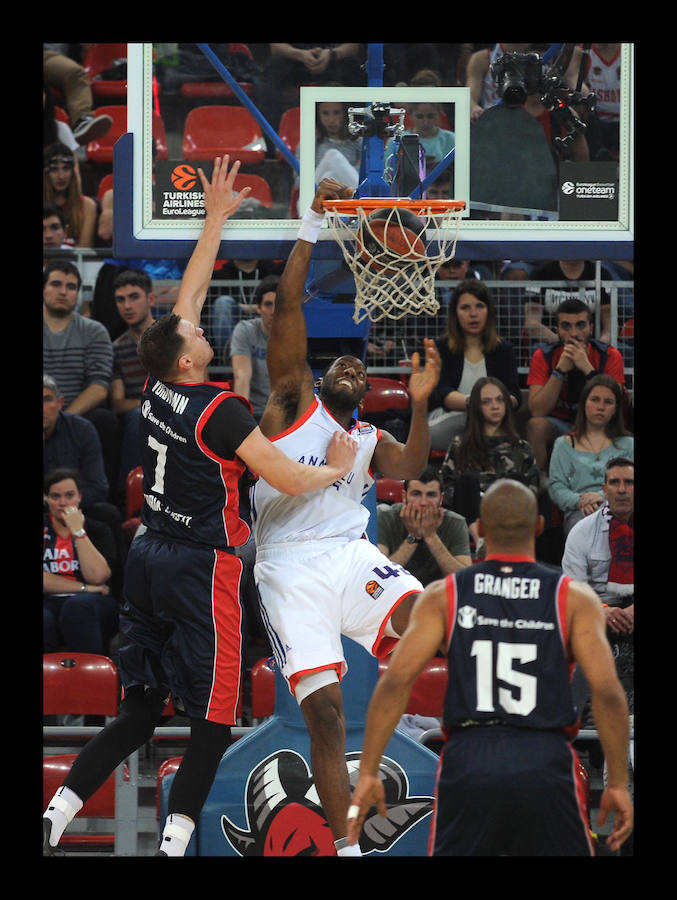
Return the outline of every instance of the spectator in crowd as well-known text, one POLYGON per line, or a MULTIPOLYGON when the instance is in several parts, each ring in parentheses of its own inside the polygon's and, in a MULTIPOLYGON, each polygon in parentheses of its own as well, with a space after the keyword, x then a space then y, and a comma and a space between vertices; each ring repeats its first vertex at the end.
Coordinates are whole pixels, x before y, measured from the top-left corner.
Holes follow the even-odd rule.
POLYGON ((114 295, 113 285, 117 276, 127 269, 139 270, 147 273, 153 283, 153 291, 155 298, 154 317, 170 309, 176 300, 181 279, 188 260, 171 259, 167 260, 138 258, 118 259, 106 257, 99 269, 94 287, 92 306, 92 317, 106 326, 112 341, 126 331, 126 324, 119 314, 114 295))
POLYGON ((541 346, 532 355, 527 382, 529 391, 528 404, 531 415, 526 424, 526 437, 533 448, 538 466, 543 473, 547 473, 550 450, 557 436, 568 434, 573 423, 582 389, 586 380, 599 373, 611 375, 621 385, 625 385, 624 362, 619 350, 592 337, 592 319, 588 304, 574 297, 563 302, 556 310, 557 340, 541 346))
POLYGON ((68 250, 72 249, 72 245, 67 242, 67 227, 65 215, 62 208, 55 203, 51 202, 43 203, 43 249, 48 250, 68 250))
POLYGON ((358 185, 362 147, 362 140, 350 135, 348 128, 348 111, 349 103, 327 101, 316 104, 315 182, 319 183, 324 177, 333 178, 355 189, 358 185))
POLYGON ((441 467, 444 506, 464 516, 475 545, 475 555, 481 555, 483 540, 479 537, 478 526, 481 498, 492 483, 500 478, 515 479, 526 485, 537 495, 539 490, 539 474, 533 451, 528 442, 521 438, 516 427, 510 395, 506 387, 498 378, 487 376, 479 379, 472 388, 468 406, 466 426, 462 434, 453 438, 441 467))
POLYGON ((111 501, 109 483, 104 464, 104 456, 99 435, 93 423, 88 418, 63 411, 64 400, 55 380, 50 375, 43 375, 43 474, 59 469, 68 468, 78 472, 81 494, 80 508, 84 514, 108 526, 116 542, 120 564, 113 576, 112 588, 119 596, 121 586, 116 579, 121 576, 125 553, 122 529, 122 519, 120 507, 111 501))
POLYGON ((365 55, 363 45, 356 43, 320 43, 270 43, 269 56, 263 67, 260 89, 260 108, 266 119, 276 127, 284 110, 300 104, 299 86, 303 84, 336 84, 354 86, 367 84, 363 64, 365 55))
POLYGON ((461 569, 471 563, 468 528, 461 515, 442 509, 442 484, 439 472, 434 466, 427 466, 418 479, 404 480, 404 503, 379 504, 377 511, 378 546, 384 555, 405 568, 424 585, 461 569))
POLYGON ((58 142, 43 148, 43 202, 53 202, 63 209, 67 221, 69 241, 75 246, 92 248, 94 246, 98 213, 97 205, 94 199, 83 194, 79 177, 76 172, 75 154, 65 145, 58 142))
POLYGON ((63 116, 58 116, 52 92, 47 84, 43 81, 43 147, 58 143, 65 145, 75 153, 76 171, 79 177, 79 163, 77 152, 80 147, 74 136, 69 124, 63 120, 63 116))
POLYGON ((81 285, 81 276, 76 266, 68 260, 51 260, 45 267, 43 273, 43 372, 52 376, 58 383, 64 399, 64 411, 86 417, 95 425, 101 439, 107 476, 110 484, 116 484, 119 462, 119 428, 116 415, 106 406, 112 375, 113 349, 109 334, 102 324, 79 314, 76 310, 78 293, 81 285))
POLYGON ((588 141, 590 145, 591 160, 618 160, 620 135, 621 65, 621 42, 610 43, 593 43, 589 51, 584 82, 595 93, 596 101, 594 113, 583 117, 587 126, 588 141))
POLYGON ((280 276, 273 275, 262 279, 257 288, 254 297, 258 314, 256 318, 240 321, 235 327, 231 340, 231 357, 233 372, 233 390, 250 401, 255 419, 259 421, 267 403, 270 391, 270 384, 267 366, 267 349, 275 308, 276 291, 280 276))
POLYGON ((213 287, 217 293, 215 297, 208 297, 204 307, 205 331, 214 347, 216 356, 221 356, 223 363, 227 362, 230 354, 229 342, 234 328, 240 319, 257 314, 257 286, 260 280, 269 276, 281 274, 283 266, 282 261, 235 258, 216 262, 213 277, 213 287), (236 285, 221 285, 220 281, 237 281, 236 285))
POLYGON ((129 269, 121 272, 116 278, 113 285, 114 296, 119 315, 128 328, 113 342, 113 371, 110 389, 110 401, 113 412, 120 418, 121 438, 119 476, 115 489, 118 502, 123 502, 126 478, 130 471, 141 464, 141 449, 139 443, 139 422, 141 410, 141 397, 147 374, 139 359, 137 350, 140 337, 154 322, 152 311, 155 301, 152 280, 145 271, 129 269))
POLYGON ((500 99, 496 83, 491 73, 491 67, 495 61, 506 53, 525 52, 531 47, 530 43, 498 43, 492 48, 482 48, 473 53, 468 60, 466 68, 466 86, 470 88, 470 105, 471 121, 475 120, 487 109, 497 104, 500 99))
MULTIPOLYGON (((535 267, 531 278, 535 281, 564 283, 564 286, 557 285, 529 290, 529 301, 525 310, 525 318, 524 327, 528 338, 533 342, 552 341, 556 339, 556 335, 549 326, 560 304, 569 299, 580 299, 589 306, 591 315, 596 314, 599 307, 600 323, 599 339, 609 343, 611 322, 611 299, 606 289, 602 287, 598 296, 596 288, 592 285, 584 288, 582 284, 596 281, 596 263, 589 260, 554 260, 535 267)), ((601 279, 605 281, 613 280, 613 276, 603 263, 601 269, 601 279)), ((626 298, 624 308, 628 307, 626 298)))
POLYGON ((74 470, 62 468, 47 474, 44 480, 44 490, 47 507, 44 525, 43 552, 43 652, 54 652, 60 649, 72 651, 107 655, 110 641, 118 631, 118 601, 111 593, 109 584, 118 562, 116 547, 112 534, 105 524, 84 516, 80 506, 82 495, 79 474, 74 470))
POLYGON ((491 293, 484 283, 475 279, 467 279, 457 284, 449 304, 447 322, 447 333, 435 341, 442 360, 442 370, 438 386, 431 395, 429 403, 429 420, 431 439, 431 449, 446 451, 453 437, 463 431, 466 421, 467 408, 472 387, 479 378, 489 375, 499 378, 508 388, 512 409, 518 409, 521 404, 521 392, 514 352, 511 344, 499 337, 496 327, 496 313, 491 293))
MULTIPOLYGON (((94 115, 92 90, 87 72, 70 54, 70 45, 55 43, 43 43, 43 72, 45 80, 50 87, 59 91, 64 95, 66 108, 72 127, 73 134, 79 145, 84 145, 103 136, 109 131, 112 124, 112 118, 107 115, 94 115)), ((82 48, 86 50, 95 44, 82 44, 82 48)))
MULTIPOLYGON (((407 104, 407 111, 411 124, 403 133, 408 134, 414 133, 418 135, 420 145, 425 152, 426 165, 436 166, 455 146, 455 133, 448 128, 440 126, 440 122, 448 123, 442 104, 433 102, 417 102, 407 104)), ((410 82, 410 87, 438 87, 442 86, 441 78, 437 73, 429 69, 422 69, 413 76, 410 82)), ((393 138, 387 142, 384 156, 386 162, 393 151, 393 138)))
MULTIPOLYGON (((603 487, 605 502, 592 514, 579 521, 568 534, 561 565, 564 574, 591 586, 601 599, 607 627, 607 637, 613 650, 617 673, 626 694, 631 724, 634 724, 634 464, 633 459, 617 456, 608 460, 603 487)), ((589 687, 580 667, 576 667, 572 681, 572 692, 583 726, 590 726, 590 708, 588 703, 589 687)), ((629 757, 632 778, 634 766, 634 740, 630 740, 629 757)), ((621 855, 632 855, 632 843, 621 851, 621 855)))
POLYGON ((572 431, 555 440, 550 461, 548 490, 552 501, 564 514, 564 535, 581 519, 594 513, 604 502, 603 489, 605 466, 610 458, 621 456, 632 459, 634 455, 634 438, 625 428, 623 414, 623 388, 610 375, 594 375, 583 387, 572 431))

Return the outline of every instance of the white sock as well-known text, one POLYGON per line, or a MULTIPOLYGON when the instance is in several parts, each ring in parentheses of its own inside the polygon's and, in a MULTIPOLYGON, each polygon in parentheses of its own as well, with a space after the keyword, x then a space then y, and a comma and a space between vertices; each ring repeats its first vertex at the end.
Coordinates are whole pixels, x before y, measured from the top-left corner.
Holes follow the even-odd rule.
POLYGON ((334 845, 337 851, 337 856, 361 857, 362 855, 359 845, 359 842, 353 845, 349 845, 346 837, 334 841, 334 845))
POLYGON ((170 814, 167 818, 163 832, 159 849, 163 851, 170 857, 180 857, 184 856, 193 831, 195 827, 195 823, 188 817, 177 814, 170 814))
POLYGON ((43 818, 49 819, 52 823, 50 838, 50 845, 56 847, 63 833, 68 825, 83 806, 82 800, 71 790, 62 786, 56 792, 44 813, 43 818))

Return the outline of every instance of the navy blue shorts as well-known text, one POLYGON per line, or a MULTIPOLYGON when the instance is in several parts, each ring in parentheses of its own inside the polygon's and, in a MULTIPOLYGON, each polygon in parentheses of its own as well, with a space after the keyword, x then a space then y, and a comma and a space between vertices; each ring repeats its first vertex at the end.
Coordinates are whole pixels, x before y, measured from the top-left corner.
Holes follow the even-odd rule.
POLYGON ((241 682, 242 616, 240 593, 242 561, 231 552, 167 540, 149 531, 137 537, 130 546, 125 573, 125 600, 120 617, 122 640, 119 663, 122 683, 126 689, 138 684, 170 689, 175 705, 190 717, 231 725, 235 723, 241 682))
POLYGON ((589 829, 584 786, 579 775, 578 759, 574 749, 560 732, 496 726, 472 727, 453 732, 444 747, 440 763, 430 845, 433 856, 595 856, 589 829))

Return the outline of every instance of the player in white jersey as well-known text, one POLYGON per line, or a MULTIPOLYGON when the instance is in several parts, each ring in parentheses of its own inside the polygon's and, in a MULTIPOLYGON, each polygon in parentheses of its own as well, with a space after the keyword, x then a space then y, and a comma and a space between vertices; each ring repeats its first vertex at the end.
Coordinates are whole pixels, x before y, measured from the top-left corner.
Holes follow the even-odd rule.
POLYGON ((401 479, 418 477, 427 464, 429 452, 428 399, 439 379, 441 361, 433 340, 425 341, 425 366, 414 353, 410 380, 411 420, 408 438, 404 445, 387 432, 353 418, 369 386, 364 362, 352 356, 342 356, 333 362, 316 386, 307 359, 307 336, 302 301, 315 241, 324 218, 323 199, 348 199, 353 190, 329 178, 321 181, 279 283, 267 358, 271 391, 259 428, 290 458, 321 466, 328 441, 336 430, 346 430, 359 444, 353 471, 326 489, 309 494, 306 503, 289 502, 260 478, 251 492, 252 518, 258 554, 254 572, 261 604, 262 614, 279 666, 302 711, 310 735, 311 765, 322 808, 333 833, 338 855, 357 855, 357 847, 348 848, 345 839, 346 812, 351 798, 345 756, 345 723, 340 683, 346 669, 340 634, 346 635, 377 656, 387 655, 406 628, 411 607, 422 587, 417 579, 383 555, 364 535, 369 513, 361 501, 373 483, 373 472, 401 479))

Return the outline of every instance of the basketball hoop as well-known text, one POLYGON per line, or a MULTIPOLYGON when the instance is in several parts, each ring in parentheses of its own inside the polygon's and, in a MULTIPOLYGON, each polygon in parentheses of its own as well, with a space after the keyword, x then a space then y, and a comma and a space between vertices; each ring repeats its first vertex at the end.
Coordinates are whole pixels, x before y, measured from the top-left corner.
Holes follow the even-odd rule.
POLYGON ((358 323, 368 317, 373 323, 383 318, 398 319, 410 314, 434 314, 440 309, 435 294, 435 276, 440 266, 452 259, 455 253, 461 214, 466 205, 464 201, 448 200, 413 200, 398 198, 361 198, 349 200, 325 200, 323 204, 332 235, 342 249, 343 255, 355 279, 356 291, 354 321, 358 323), (431 251, 436 242, 436 252, 431 251))

